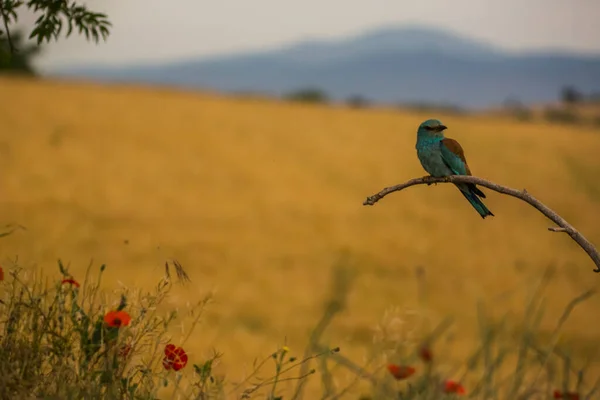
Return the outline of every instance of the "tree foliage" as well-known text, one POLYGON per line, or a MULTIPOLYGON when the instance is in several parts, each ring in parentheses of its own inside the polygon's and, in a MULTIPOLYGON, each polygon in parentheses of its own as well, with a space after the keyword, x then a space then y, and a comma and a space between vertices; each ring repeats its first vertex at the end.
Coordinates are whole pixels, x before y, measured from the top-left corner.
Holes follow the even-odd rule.
MULTIPOLYGON (((66 37, 70 36, 75 29, 88 40, 92 39, 96 44, 101 39, 106 40, 109 34, 110 23, 106 14, 90 11, 85 4, 72 0, 0 0, 0 14, 2 22, 0 26, 0 40, 7 43, 9 53, 14 55, 19 50, 11 32, 11 26, 18 22, 19 12, 26 8, 32 11, 38 16, 28 38, 36 41, 38 46, 45 42, 58 39, 63 31, 66 37)), ((3 47, 0 52, 5 51, 3 47)))
POLYGON ((328 103, 329 99, 326 93, 322 90, 318 88, 314 87, 308 87, 306 88, 297 90, 290 93, 284 96, 287 100, 299 102, 312 103, 328 103))
POLYGON ((561 90, 561 95, 560 93, 561 101, 566 105, 573 105, 579 103, 583 100, 583 94, 579 90, 572 86, 564 86, 561 90))
POLYGON ((364 108, 368 106, 370 102, 367 98, 361 95, 351 95, 353 96, 349 96, 346 100, 346 104, 352 108, 364 108))
POLYGON ((33 58, 40 53, 40 48, 37 44, 25 43, 26 34, 20 30, 11 33, 11 39, 13 44, 19 51, 12 54, 7 51, 2 51, 2 49, 9 50, 9 43, 5 36, 0 37, 0 73, 5 72, 17 72, 21 74, 32 75, 36 75, 32 62, 33 58))

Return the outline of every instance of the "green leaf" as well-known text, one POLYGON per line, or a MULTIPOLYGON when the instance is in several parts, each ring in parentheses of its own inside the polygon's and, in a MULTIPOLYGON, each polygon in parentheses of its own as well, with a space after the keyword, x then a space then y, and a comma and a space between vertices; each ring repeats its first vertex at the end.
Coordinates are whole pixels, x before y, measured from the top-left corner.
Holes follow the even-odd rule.
POLYGON ((91 360, 91 358, 94 354, 98 352, 102 344, 102 340, 104 335, 104 330, 103 321, 101 316, 96 323, 94 331, 91 338, 85 346, 85 352, 87 361, 91 360))
POLYGON ((122 293, 119 306, 117 307, 117 311, 122 311, 127 305, 127 299, 125 295, 123 294, 122 293))
POLYGON ((117 327, 109 327, 105 329, 104 342, 107 343, 112 342, 117 340, 119 334, 119 330, 121 330, 117 327))
POLYGON ((62 262, 63 261, 59 259, 58 262, 59 269, 64 278, 65 277, 69 276, 69 274, 67 270, 64 266, 62 262))
POLYGON ((194 364, 194 367, 195 371, 203 382, 210 377, 212 370, 212 366, 213 360, 211 359, 212 360, 208 360, 201 366, 194 364))

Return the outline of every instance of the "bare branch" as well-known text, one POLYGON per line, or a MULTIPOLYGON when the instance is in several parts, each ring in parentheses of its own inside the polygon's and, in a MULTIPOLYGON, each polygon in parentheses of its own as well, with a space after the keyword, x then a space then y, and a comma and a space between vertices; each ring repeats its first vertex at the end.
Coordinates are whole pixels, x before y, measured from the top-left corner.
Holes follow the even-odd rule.
POLYGON ((394 192, 399 191, 414 185, 426 184, 428 185, 440 183, 470 183, 482 186, 502 194, 508 195, 523 200, 535 208, 558 226, 558 227, 547 228, 551 231, 556 232, 565 232, 585 251, 596 265, 594 272, 600 272, 600 254, 593 244, 590 242, 578 231, 564 219, 548 207, 532 196, 525 190, 521 191, 496 184, 481 178, 473 176, 453 175, 454 176, 435 178, 437 177, 427 176, 419 178, 415 178, 401 184, 385 188, 379 192, 367 198, 362 205, 373 205, 387 195, 394 192))

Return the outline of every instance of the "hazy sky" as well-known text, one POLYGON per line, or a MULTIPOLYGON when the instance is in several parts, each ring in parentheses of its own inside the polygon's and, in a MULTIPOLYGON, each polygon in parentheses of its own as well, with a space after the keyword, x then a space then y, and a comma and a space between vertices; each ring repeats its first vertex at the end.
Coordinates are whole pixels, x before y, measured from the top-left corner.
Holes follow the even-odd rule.
POLYGON ((150 60, 163 60, 220 54, 244 50, 277 47, 300 39, 341 37, 385 25, 400 24, 421 24, 438 27, 479 39, 510 49, 549 47, 600 53, 600 0, 303 0, 87 0, 87 4, 94 10, 107 12, 113 24, 112 33, 107 42, 96 45, 79 38, 64 39, 46 49, 39 62, 39 66, 52 66, 86 63, 120 64, 150 60))

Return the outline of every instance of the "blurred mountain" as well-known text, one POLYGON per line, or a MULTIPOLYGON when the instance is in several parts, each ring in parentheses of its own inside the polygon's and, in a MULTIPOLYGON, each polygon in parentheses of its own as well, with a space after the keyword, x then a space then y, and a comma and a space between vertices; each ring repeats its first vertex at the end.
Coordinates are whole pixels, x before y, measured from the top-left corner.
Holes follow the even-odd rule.
POLYGON ((258 92, 277 95, 308 87, 315 87, 325 91, 333 99, 340 100, 355 95, 360 95, 378 103, 421 103, 450 104, 467 108, 496 107, 508 98, 517 98, 526 103, 557 100, 561 88, 568 84, 585 91, 600 91, 600 55, 584 55, 558 51, 547 51, 512 53, 483 42, 476 41, 440 30, 413 27, 383 28, 341 40, 303 42, 281 49, 149 65, 135 65, 119 67, 103 67, 83 66, 51 71, 49 75, 88 78, 99 81, 135 82, 170 85, 179 87, 211 89, 226 92, 258 92))

